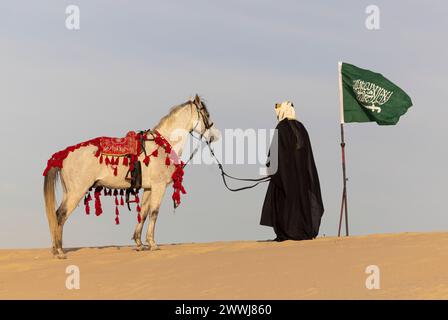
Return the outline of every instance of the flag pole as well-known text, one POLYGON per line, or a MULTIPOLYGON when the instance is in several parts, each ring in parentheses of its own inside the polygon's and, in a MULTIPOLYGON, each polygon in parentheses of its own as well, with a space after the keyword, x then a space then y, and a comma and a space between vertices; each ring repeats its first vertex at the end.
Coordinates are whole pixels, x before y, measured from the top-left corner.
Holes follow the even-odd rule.
POLYGON ((343 188, 341 204, 339 225, 338 232, 338 237, 340 237, 343 217, 345 214, 345 222, 346 236, 349 236, 348 216, 347 185, 346 168, 345 153, 345 149, 344 124, 345 120, 344 118, 343 101, 342 78, 342 62, 338 62, 339 80, 339 94, 340 116, 340 124, 341 144, 340 142, 341 150, 342 163, 343 179, 343 188))
POLYGON ((346 172, 345 149, 344 126, 343 122, 340 124, 341 136, 341 144, 340 142, 341 148, 342 163, 343 181, 343 190, 342 195, 341 206, 339 226, 338 233, 338 237, 340 237, 343 217, 345 214, 345 222, 346 236, 349 236, 348 216, 347 195, 347 181, 346 172))

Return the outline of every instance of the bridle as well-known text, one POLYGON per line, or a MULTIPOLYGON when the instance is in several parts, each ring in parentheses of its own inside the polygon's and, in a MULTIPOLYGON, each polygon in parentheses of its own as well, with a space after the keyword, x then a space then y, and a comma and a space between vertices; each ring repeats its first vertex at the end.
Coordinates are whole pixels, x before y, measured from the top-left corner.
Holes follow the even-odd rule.
MULTIPOLYGON (((215 124, 212 122, 210 122, 208 115, 208 111, 201 101, 197 102, 199 101, 193 100, 195 101, 189 102, 195 107, 197 114, 197 119, 196 123, 193 127, 189 132, 190 136, 194 139, 198 140, 200 142, 198 143, 202 142, 204 134, 215 124), (197 128, 200 122, 201 119, 205 129, 202 133, 201 132, 199 138, 197 137, 193 134, 197 128), (207 112, 207 116, 204 116, 203 111, 207 112)), ((191 161, 198 150, 200 146, 200 144, 199 143, 193 150, 190 155, 188 159, 184 164, 183 167, 185 167, 191 161)), ((206 139, 206 143, 210 149, 210 145, 211 141, 207 140, 206 139)))
POLYGON ((192 135, 192 134, 196 129, 199 124, 201 119, 205 129, 200 135, 201 139, 207 130, 208 130, 215 124, 212 122, 210 122, 209 118, 209 114, 207 109, 200 100, 198 103, 196 100, 190 103, 195 106, 197 113, 197 120, 195 126, 191 129, 189 133, 192 135), (207 116, 204 116, 203 112, 205 111, 207 114, 207 116))

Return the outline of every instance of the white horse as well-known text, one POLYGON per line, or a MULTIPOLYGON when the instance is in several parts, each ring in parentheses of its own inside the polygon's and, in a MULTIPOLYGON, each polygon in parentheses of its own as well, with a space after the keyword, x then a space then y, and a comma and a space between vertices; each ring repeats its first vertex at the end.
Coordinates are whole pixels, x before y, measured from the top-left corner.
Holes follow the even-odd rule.
MULTIPOLYGON (((128 167, 119 164, 116 177, 110 167, 99 163, 96 153, 99 147, 92 145, 87 145, 70 152, 64 160, 62 169, 53 166, 47 173, 44 182, 44 197, 53 248, 52 253, 59 258, 65 258, 62 246, 62 237, 64 224, 78 204, 91 187, 103 187, 113 189, 125 189, 130 187, 130 182, 126 178, 128 167), (59 175, 63 189, 63 195, 61 203, 56 211, 55 185, 59 175)), ((204 102, 196 94, 195 98, 172 108, 167 116, 162 118, 155 128, 170 144, 180 158, 189 133, 195 132, 199 134, 210 143, 219 138, 219 132, 214 126, 204 102)), ((146 239, 147 244, 151 250, 157 250, 158 247, 154 239, 154 231, 159 209, 167 187, 172 181, 173 166, 166 166, 164 156, 152 158, 148 166, 142 165, 142 185, 143 193, 141 205, 141 220, 136 227, 133 238, 137 246, 137 250, 144 249, 141 239, 142 228, 149 214, 149 224, 146 239)), ((144 141, 145 149, 149 151, 154 150, 158 146, 152 141, 144 141)), ((145 156, 141 154, 138 159, 142 161, 145 156)))

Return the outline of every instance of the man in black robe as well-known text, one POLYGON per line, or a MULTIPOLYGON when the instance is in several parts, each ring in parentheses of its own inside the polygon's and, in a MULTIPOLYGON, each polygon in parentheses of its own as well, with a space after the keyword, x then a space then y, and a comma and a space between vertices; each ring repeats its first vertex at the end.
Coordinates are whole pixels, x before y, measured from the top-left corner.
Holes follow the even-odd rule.
POLYGON ((277 236, 276 241, 314 239, 318 234, 322 215, 324 211, 318 175, 308 134, 303 124, 296 120, 293 104, 289 101, 274 105, 279 122, 269 152, 268 168, 272 175, 263 206, 260 224, 273 227, 277 236))

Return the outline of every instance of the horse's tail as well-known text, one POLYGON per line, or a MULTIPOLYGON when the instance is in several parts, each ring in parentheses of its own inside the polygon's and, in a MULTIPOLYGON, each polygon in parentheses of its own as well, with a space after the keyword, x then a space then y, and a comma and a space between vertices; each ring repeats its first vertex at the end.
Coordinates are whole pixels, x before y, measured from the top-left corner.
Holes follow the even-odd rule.
POLYGON ((44 180, 44 197, 46 209, 46 213, 48 220, 51 236, 54 248, 56 244, 54 236, 55 238, 56 230, 58 225, 58 221, 55 206, 56 206, 55 185, 57 180, 59 176, 60 169, 56 167, 52 167, 46 174, 44 180))

